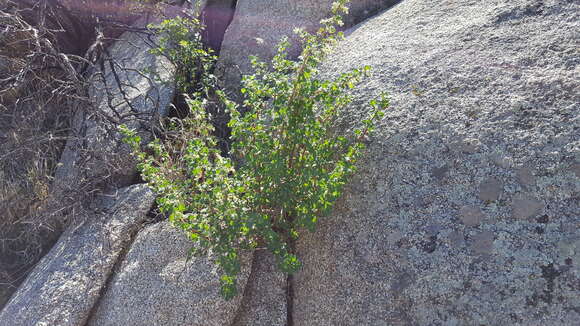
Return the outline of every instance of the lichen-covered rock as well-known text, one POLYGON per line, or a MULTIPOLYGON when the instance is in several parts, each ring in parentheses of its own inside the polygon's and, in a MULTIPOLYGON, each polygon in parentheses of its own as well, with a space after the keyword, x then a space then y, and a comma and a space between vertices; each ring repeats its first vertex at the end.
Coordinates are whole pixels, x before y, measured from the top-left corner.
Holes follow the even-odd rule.
MULTIPOLYGON (((188 253, 192 243, 183 232, 167 221, 164 221, 147 227, 140 232, 114 276, 109 285, 88 325, 95 326, 123 326, 160 325, 216 326, 231 325, 239 308, 242 296, 240 295, 229 301, 225 301, 220 295, 219 275, 214 264, 205 257, 192 257, 188 261, 188 253)), ((238 278, 238 285, 241 293, 245 287, 251 267, 252 254, 248 254, 243 257, 242 270, 238 278)))
POLYGON ((459 209, 459 213, 462 223, 468 226, 478 226, 482 221, 485 217, 480 207, 472 205, 470 206, 464 206, 459 209))
MULTIPOLYGON (((286 36, 292 38, 294 29, 299 27, 311 30, 319 25, 320 20, 329 17, 333 0, 252 0, 237 2, 234 18, 225 33, 218 62, 217 72, 225 86, 235 94, 238 89, 242 74, 251 72, 249 55, 255 55, 264 60, 268 60, 274 55, 276 47, 282 37, 286 36)), ((350 6, 350 13, 345 20, 346 26, 351 26, 373 15, 382 9, 392 6, 401 0, 352 0, 350 6)), ((290 57, 298 56, 299 47, 293 46, 290 57)))
POLYGON ((332 216, 322 221, 318 230, 298 241, 298 253, 305 267, 295 276, 293 325, 577 325, 580 318, 580 257, 580 179, 577 173, 580 156, 580 90, 578 49, 580 21, 580 2, 569 1, 504 0, 500 1, 454 1, 408 0, 352 29, 321 70, 328 77, 365 64, 372 65, 375 74, 355 91, 356 103, 343 113, 340 123, 350 128, 367 112, 363 104, 383 90, 390 92, 392 103, 386 118, 377 129, 367 155, 332 216))
POLYGON ((144 185, 137 185, 120 190, 115 196, 115 200, 102 207, 101 211, 92 216, 82 225, 72 227, 62 235, 57 243, 39 263, 6 305, 0 312, 0 325, 23 326, 36 326, 47 325, 72 326, 83 325, 89 316, 93 306, 98 300, 117 259, 145 219, 153 203, 155 197, 152 191, 144 185))

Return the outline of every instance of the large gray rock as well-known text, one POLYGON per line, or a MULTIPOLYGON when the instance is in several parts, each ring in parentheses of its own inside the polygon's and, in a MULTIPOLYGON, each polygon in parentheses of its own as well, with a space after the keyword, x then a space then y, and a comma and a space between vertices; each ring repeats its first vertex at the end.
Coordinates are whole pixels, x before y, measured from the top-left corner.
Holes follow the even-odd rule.
MULTIPOLYGON (((223 300, 219 293, 219 276, 213 263, 205 257, 193 257, 188 261, 187 254, 192 245, 185 234, 166 220, 148 227, 139 233, 101 300, 99 306, 88 324, 94 326, 113 326, 122 325, 126 326, 159 325, 219 326, 230 325, 234 319, 239 308, 242 296, 239 295, 230 301, 223 300)), ((242 292, 246 284, 251 267, 252 254, 243 257, 242 271, 237 281, 242 292)))
POLYGON ((360 169, 332 216, 322 222, 316 233, 305 236, 296 246, 305 266, 295 279, 293 325, 577 325, 580 318, 580 179, 578 173, 580 158, 580 89, 578 45, 580 41, 580 2, 572 1, 503 0, 491 1, 456 0, 452 1, 408 0, 353 29, 321 69, 327 77, 366 64, 373 66, 374 74, 355 94, 358 101, 342 115, 342 125, 352 127, 367 111, 363 104, 384 89, 392 95, 392 105, 376 133, 360 169))
MULTIPOLYGON (((331 5, 335 0, 253 0, 249 1, 238 1, 234 17, 225 34, 217 67, 217 73, 221 78, 224 86, 234 94, 238 91, 242 73, 246 74, 252 71, 249 58, 250 55, 256 55, 265 60, 270 59, 275 53, 275 49, 281 38, 287 36, 292 38, 294 29, 298 27, 312 30, 318 26, 321 19, 327 18, 330 14, 331 5)), ((401 0, 352 0, 350 6, 350 13, 345 19, 346 26, 351 26, 371 16, 381 10, 392 6, 401 0)), ((290 57, 296 57, 299 53, 299 46, 293 46, 290 57)))
POLYGON ((143 223, 153 203, 155 197, 152 191, 144 185, 136 185, 121 190, 115 196, 116 200, 109 200, 109 204, 81 225, 72 227, 62 235, 58 242, 39 263, 0 313, 0 325, 22 326, 47 325, 71 326, 84 325, 94 305, 99 298, 118 258, 132 237, 143 223))

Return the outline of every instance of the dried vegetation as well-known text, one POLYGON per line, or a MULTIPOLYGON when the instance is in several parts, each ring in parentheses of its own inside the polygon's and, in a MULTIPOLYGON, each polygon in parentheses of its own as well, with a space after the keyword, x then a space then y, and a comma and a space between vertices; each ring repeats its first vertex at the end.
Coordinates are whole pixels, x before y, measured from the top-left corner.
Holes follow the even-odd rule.
MULTIPOLYGON (((0 0, 0 308, 7 296, 3 292, 9 293, 22 279, 37 260, 54 242, 71 217, 82 217, 88 199, 98 193, 112 173, 103 173, 89 180, 75 180, 66 187, 66 192, 54 191, 55 183, 54 177, 65 145, 76 137, 84 137, 73 122, 75 115, 82 111, 97 120, 106 120, 106 116, 97 110, 89 97, 88 84, 91 75, 99 74, 105 65, 119 65, 105 55, 107 47, 138 18, 144 14, 154 14, 152 5, 142 4, 121 0, 0 0)), ((82 160, 87 161, 92 157, 90 150, 85 147, 82 160)), ((104 122, 103 127, 113 130, 117 127, 104 122)))

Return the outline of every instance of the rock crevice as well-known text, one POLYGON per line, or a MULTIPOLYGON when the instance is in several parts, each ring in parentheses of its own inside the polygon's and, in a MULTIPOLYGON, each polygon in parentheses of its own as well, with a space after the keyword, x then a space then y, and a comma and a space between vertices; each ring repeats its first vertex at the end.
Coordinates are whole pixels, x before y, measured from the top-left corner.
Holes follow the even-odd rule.
POLYGON ((203 40, 208 47, 214 50, 216 55, 219 55, 221 49, 224 36, 228 27, 233 20, 238 0, 207 0, 202 11, 201 18, 202 23, 206 26, 203 36, 203 40))

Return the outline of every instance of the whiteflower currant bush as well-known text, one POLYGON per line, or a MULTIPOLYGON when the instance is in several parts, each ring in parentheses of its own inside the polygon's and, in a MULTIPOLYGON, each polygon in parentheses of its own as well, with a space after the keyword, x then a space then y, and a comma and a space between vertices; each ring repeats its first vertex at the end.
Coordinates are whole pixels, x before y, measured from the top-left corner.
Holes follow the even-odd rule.
MULTIPOLYGON (((349 90, 355 87, 369 74, 371 68, 365 67, 344 74, 333 80, 320 79, 317 69, 331 48, 343 35, 336 28, 342 25, 341 15, 347 13, 347 0, 340 0, 333 4, 331 18, 322 21, 320 29, 314 34, 297 30, 304 48, 297 61, 286 58, 289 42, 285 39, 278 46, 277 54, 267 63, 253 57, 252 63, 256 73, 244 77, 242 92, 245 97, 242 110, 215 87, 214 77, 204 76, 202 87, 188 98, 189 115, 178 122, 172 122, 172 136, 162 141, 156 140, 143 149, 135 132, 122 127, 126 142, 130 144, 139 163, 138 167, 144 178, 159 195, 158 202, 161 212, 168 214, 171 221, 186 232, 194 244, 194 252, 198 254, 210 253, 222 272, 221 280, 221 293, 227 300, 237 294, 236 282, 240 269, 240 255, 243 250, 265 247, 274 254, 282 271, 294 274, 301 266, 290 244, 305 230, 313 232, 318 220, 327 215, 342 192, 344 186, 356 170, 356 162, 365 149, 364 142, 383 115, 389 103, 384 94, 369 102, 371 111, 351 136, 338 134, 332 131, 338 115, 352 100, 349 90), (226 107, 231 119, 228 124, 231 129, 231 150, 226 155, 221 151, 207 112, 207 98, 210 93, 226 107)), ((202 62, 212 55, 201 49, 183 51, 188 60, 176 58, 176 62, 202 62)), ((177 46, 190 46, 191 44, 173 40, 177 46)))

